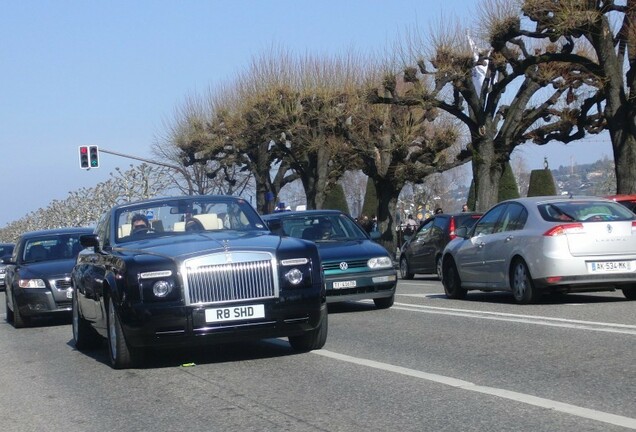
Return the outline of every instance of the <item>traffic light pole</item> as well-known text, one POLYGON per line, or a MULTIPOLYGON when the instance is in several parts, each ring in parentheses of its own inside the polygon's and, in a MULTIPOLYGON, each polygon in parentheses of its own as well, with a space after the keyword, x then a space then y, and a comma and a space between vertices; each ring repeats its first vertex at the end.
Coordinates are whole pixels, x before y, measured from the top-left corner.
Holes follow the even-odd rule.
POLYGON ((194 195, 194 189, 192 183, 188 174, 184 168, 179 166, 151 160, 135 156, 125 154, 101 148, 99 148, 99 152, 110 154, 126 158, 137 160, 151 164, 163 166, 177 171, 181 173, 187 182, 189 191, 188 195, 194 195))

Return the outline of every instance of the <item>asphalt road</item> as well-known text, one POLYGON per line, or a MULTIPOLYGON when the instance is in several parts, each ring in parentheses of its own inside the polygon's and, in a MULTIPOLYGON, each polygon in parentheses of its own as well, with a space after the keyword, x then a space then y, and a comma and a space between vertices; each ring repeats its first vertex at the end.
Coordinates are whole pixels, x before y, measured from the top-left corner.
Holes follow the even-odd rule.
POLYGON ((74 350, 69 319, 43 320, 35 327, 16 330, 0 316, 0 430, 6 431, 366 431, 616 431, 636 429, 636 302, 626 301, 620 292, 548 297, 538 304, 519 306, 506 294, 469 293, 467 301, 446 300, 440 282, 423 276, 412 281, 400 281, 394 308, 376 311, 371 302, 329 305, 329 338, 323 350, 296 355, 282 338, 241 345, 224 345, 202 350, 153 353, 144 368, 118 371, 109 367, 105 348, 87 354, 74 350))

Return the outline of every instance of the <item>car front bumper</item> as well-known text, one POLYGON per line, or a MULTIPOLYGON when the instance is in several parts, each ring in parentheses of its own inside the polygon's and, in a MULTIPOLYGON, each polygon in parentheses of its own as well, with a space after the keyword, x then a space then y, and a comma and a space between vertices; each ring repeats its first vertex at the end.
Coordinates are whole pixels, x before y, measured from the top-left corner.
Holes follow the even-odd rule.
POLYGON ((390 297, 394 295, 397 283, 397 273, 393 268, 384 270, 350 273, 345 274, 341 273, 325 274, 325 279, 327 298, 328 303, 390 297), (347 286, 354 284, 355 282, 355 286, 347 286))
POLYGON ((135 347, 170 347, 203 345, 207 344, 292 336, 299 335, 317 328, 321 322, 321 314, 326 308, 325 298, 318 295, 304 296, 287 296, 276 299, 246 301, 219 305, 195 305, 191 306, 151 304, 137 304, 121 309, 120 316, 127 343, 135 347), (206 309, 213 309, 225 306, 252 306, 261 304, 264 306, 265 316, 254 320, 239 320, 217 323, 206 322, 206 309))
POLYGON ((71 312, 72 308, 70 296, 67 301, 56 301, 51 291, 45 288, 39 289, 30 288, 28 289, 17 289, 12 291, 15 299, 15 303, 13 307, 19 309, 21 316, 29 317, 71 312))

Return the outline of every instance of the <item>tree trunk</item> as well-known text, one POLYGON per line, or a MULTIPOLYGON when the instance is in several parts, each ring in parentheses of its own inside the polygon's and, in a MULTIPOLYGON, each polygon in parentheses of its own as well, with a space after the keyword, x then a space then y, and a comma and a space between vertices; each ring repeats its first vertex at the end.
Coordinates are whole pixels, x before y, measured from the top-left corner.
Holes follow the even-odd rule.
POLYGON ((473 171, 473 176, 475 183, 475 195, 476 199, 475 208, 476 211, 484 212, 497 203, 500 178, 503 172, 503 168, 498 162, 495 152, 495 147, 493 139, 481 139, 473 142, 474 149, 471 163, 473 171))
POLYGON ((393 179, 378 178, 373 179, 377 194, 378 201, 377 218, 380 235, 379 243, 386 248, 392 256, 395 256, 397 245, 395 234, 395 223, 394 218, 396 213, 397 203, 397 199, 401 189, 396 189, 396 183, 393 179))
MULTIPOLYGON (((614 156, 617 187, 616 193, 620 194, 636 194, 636 131, 632 130, 626 122, 619 122, 618 126, 609 126, 614 156)), ((632 111, 632 121, 636 114, 632 111)))

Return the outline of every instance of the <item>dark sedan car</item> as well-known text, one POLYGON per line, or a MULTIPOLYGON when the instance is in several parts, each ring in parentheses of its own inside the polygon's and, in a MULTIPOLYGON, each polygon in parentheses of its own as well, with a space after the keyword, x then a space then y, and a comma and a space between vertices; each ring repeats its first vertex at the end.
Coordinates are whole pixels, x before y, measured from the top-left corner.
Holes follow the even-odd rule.
MULTIPOLYGON (((0 243, 0 259, 9 259, 12 254, 14 248, 14 244, 10 243, 0 243)), ((5 290, 5 278, 6 264, 0 261, 0 290, 5 290)))
POLYGON ((23 234, 18 240, 10 258, 2 260, 7 264, 5 278, 6 292, 5 296, 6 308, 6 319, 17 328, 28 325, 33 317, 64 313, 70 314, 72 294, 70 280, 70 274, 81 246, 79 242, 79 236, 92 232, 92 228, 63 228, 59 229, 29 232, 23 234))
POLYGON ((321 257, 325 278, 328 303, 352 300, 373 299, 376 308, 388 308, 393 305, 397 279, 397 273, 394 267, 393 261, 385 248, 372 240, 366 232, 350 217, 337 210, 310 210, 294 212, 278 212, 263 216, 273 231, 282 235, 305 239, 316 243, 321 257))
POLYGON ((291 347, 299 351, 318 349, 325 345, 327 334, 327 307, 319 253, 314 244, 272 234, 258 214, 246 201, 233 196, 200 196, 153 199, 114 207, 101 218, 94 234, 83 236, 80 241, 87 248, 81 252, 72 274, 72 283, 76 294, 73 298, 73 335, 77 349, 89 348, 98 344, 102 337, 107 339, 111 364, 115 368, 131 367, 139 363, 146 348, 182 346, 288 336, 291 347))
POLYGON ((436 273, 440 281, 442 277, 442 252, 447 244, 456 237, 455 231, 461 227, 471 228, 479 218, 481 213, 462 212, 454 214, 439 213, 428 219, 422 224, 416 232, 402 247, 400 257, 400 275, 402 279, 412 279, 415 274, 429 274, 436 273))

